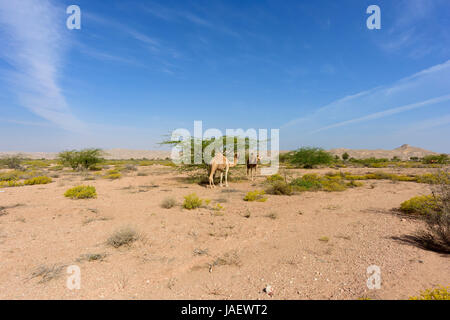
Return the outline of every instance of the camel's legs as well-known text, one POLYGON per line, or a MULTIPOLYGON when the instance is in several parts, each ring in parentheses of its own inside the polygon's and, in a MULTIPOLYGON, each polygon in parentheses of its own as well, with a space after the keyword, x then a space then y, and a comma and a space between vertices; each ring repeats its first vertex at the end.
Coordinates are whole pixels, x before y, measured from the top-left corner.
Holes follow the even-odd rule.
POLYGON ((223 187, 222 181, 223 179, 223 172, 221 172, 220 175, 220 187, 223 187))
POLYGON ((214 182, 214 175, 216 174, 212 173, 211 173, 209 177, 209 182, 210 188, 214 188, 215 187, 214 182))
POLYGON ((227 166, 225 173, 225 183, 226 187, 228 187, 227 176, 228 176, 228 172, 229 168, 227 166))

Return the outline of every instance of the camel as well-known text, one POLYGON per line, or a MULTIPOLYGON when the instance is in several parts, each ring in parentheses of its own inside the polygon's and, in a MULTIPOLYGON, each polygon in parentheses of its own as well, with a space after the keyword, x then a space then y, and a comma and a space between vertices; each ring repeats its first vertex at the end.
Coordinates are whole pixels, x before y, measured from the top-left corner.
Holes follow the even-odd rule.
POLYGON ((261 160, 259 154, 256 155, 256 156, 252 153, 249 157, 247 161, 247 177, 249 176, 249 172, 251 176, 251 180, 254 181, 254 174, 256 174, 257 164, 258 166, 258 161, 260 161, 261 160))
POLYGON ((217 153, 211 161, 208 168, 209 174, 209 185, 212 189, 213 188, 215 187, 214 182, 214 177, 216 172, 219 171, 220 173, 220 187, 223 187, 222 182, 224 172, 225 174, 225 186, 228 187, 227 177, 228 173, 230 167, 233 167, 237 165, 238 156, 236 153, 234 156, 234 162, 232 163, 221 153, 217 153))

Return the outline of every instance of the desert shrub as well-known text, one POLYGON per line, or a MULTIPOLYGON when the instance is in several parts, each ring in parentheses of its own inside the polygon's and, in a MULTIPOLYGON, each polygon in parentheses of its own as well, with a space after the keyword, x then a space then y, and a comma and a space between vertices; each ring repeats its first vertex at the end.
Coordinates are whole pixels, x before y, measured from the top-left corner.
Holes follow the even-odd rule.
POLYGON ((357 187, 361 187, 365 184, 363 183, 358 181, 352 180, 346 184, 348 187, 353 188, 357 187))
POLYGON ((84 169, 88 169, 92 166, 94 166, 104 161, 105 160, 101 157, 103 153, 101 149, 84 149, 79 151, 74 150, 70 151, 63 151, 58 154, 58 159, 61 164, 69 166, 75 170, 82 168, 84 169))
POLYGON ((425 156, 422 160, 423 163, 426 164, 445 164, 449 162, 449 158, 447 154, 442 154, 438 155, 433 155, 425 156))
POLYGON ((279 174, 275 174, 270 176, 269 176, 266 178, 268 182, 284 181, 285 179, 279 174))
POLYGON ((434 173, 428 173, 421 175, 416 176, 416 181, 420 183, 433 184, 433 185, 442 184, 450 184, 450 174, 447 172, 443 171, 439 171, 439 172, 432 174, 434 173))
POLYGON ((318 165, 328 165, 334 162, 334 158, 331 154, 320 148, 304 147, 295 151, 292 155, 290 162, 295 165, 301 166, 305 168, 312 168, 318 165))
POLYGON ((136 171, 138 170, 136 166, 137 165, 131 164, 126 164, 122 170, 125 171, 136 171))
POLYGON ((64 195, 66 197, 74 199, 82 199, 95 198, 97 197, 96 188, 92 186, 88 186, 80 185, 67 190, 64 195))
POLYGON ((25 185, 22 182, 18 182, 14 180, 10 180, 8 181, 0 181, 0 187, 17 187, 25 185))
POLYGON ((322 188, 324 191, 333 192, 345 191, 347 188, 347 186, 343 180, 330 180, 326 179, 321 182, 322 186, 322 188))
POLYGON ((349 155, 346 151, 343 155, 342 153, 342 158, 345 162, 346 161, 349 159, 349 155))
POLYGON ((5 156, 0 159, 0 164, 4 165, 11 169, 20 169, 21 167, 21 163, 22 161, 19 155, 11 155, 9 156, 5 156))
POLYGON ((53 166, 48 169, 48 170, 53 171, 62 171, 64 168, 64 166, 60 165, 55 165, 57 166, 53 166))
POLYGON ((267 190, 268 195, 269 194, 278 195, 291 195, 292 193, 292 186, 283 181, 278 181, 280 180, 273 182, 272 182, 267 190))
POLYGON ((52 179, 46 176, 38 176, 40 177, 36 177, 29 179, 25 180, 24 183, 26 185, 32 185, 43 184, 47 184, 52 182, 52 179))
POLYGON ((161 207, 164 208, 169 209, 173 207, 177 204, 176 200, 172 197, 166 197, 161 204, 161 207))
POLYGON ((322 186, 320 177, 316 174, 306 174, 301 177, 302 178, 297 178, 293 180, 292 180, 290 184, 296 189, 300 191, 314 191, 321 190, 322 186))
POLYGON ((265 191, 261 190, 254 190, 256 191, 251 191, 246 194, 243 200, 246 201, 254 201, 263 202, 267 201, 267 197, 264 197, 265 193, 265 191))
POLYGON ((405 213, 410 214, 424 215, 428 214, 432 211, 438 210, 436 198, 432 195, 427 195, 425 196, 417 196, 410 199, 401 203, 400 210, 405 213))
POLYGON ((409 298, 409 300, 450 300, 450 290, 449 292, 450 287, 445 287, 441 286, 441 287, 430 289, 424 290, 426 291, 421 292, 419 296, 414 296, 409 298))
POLYGON ((0 173, 0 181, 13 181, 19 179, 23 172, 15 170, 13 171, 2 173, 0 173))
POLYGON ((125 245, 129 245, 134 242, 140 238, 139 234, 132 228, 130 227, 122 227, 114 232, 107 240, 107 245, 109 245, 115 248, 118 248, 125 245))
POLYGON ((184 197, 183 208, 191 210, 192 209, 198 208, 202 205, 203 201, 203 200, 198 197, 195 193, 193 193, 184 197))
POLYGON ((113 180, 120 179, 122 177, 121 173, 111 173, 107 175, 106 174, 105 178, 113 180))

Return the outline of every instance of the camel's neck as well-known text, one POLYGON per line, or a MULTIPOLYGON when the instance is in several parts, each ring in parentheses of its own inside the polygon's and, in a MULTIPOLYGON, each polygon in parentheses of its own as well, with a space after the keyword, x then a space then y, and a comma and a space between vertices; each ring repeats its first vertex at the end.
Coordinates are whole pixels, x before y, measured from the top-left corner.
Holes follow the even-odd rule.
POLYGON ((236 166, 238 161, 237 156, 234 157, 234 162, 232 163, 230 163, 230 167, 232 167, 236 166))

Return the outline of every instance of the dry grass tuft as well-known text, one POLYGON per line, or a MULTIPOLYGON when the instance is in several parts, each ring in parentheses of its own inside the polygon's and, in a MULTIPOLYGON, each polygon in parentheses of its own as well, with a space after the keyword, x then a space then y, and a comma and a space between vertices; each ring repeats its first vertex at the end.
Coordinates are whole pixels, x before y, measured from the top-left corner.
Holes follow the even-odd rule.
POLYGON ((30 277, 30 279, 32 279, 37 277, 41 277, 41 278, 38 283, 45 283, 57 278, 60 277, 65 265, 59 265, 55 264, 50 266, 42 265, 36 268, 32 273, 30 277))
POLYGON ((127 246, 131 245, 134 242, 140 239, 141 235, 135 230, 131 227, 122 227, 114 232, 107 240, 107 245, 109 245, 115 248, 118 248, 126 245, 127 246))

